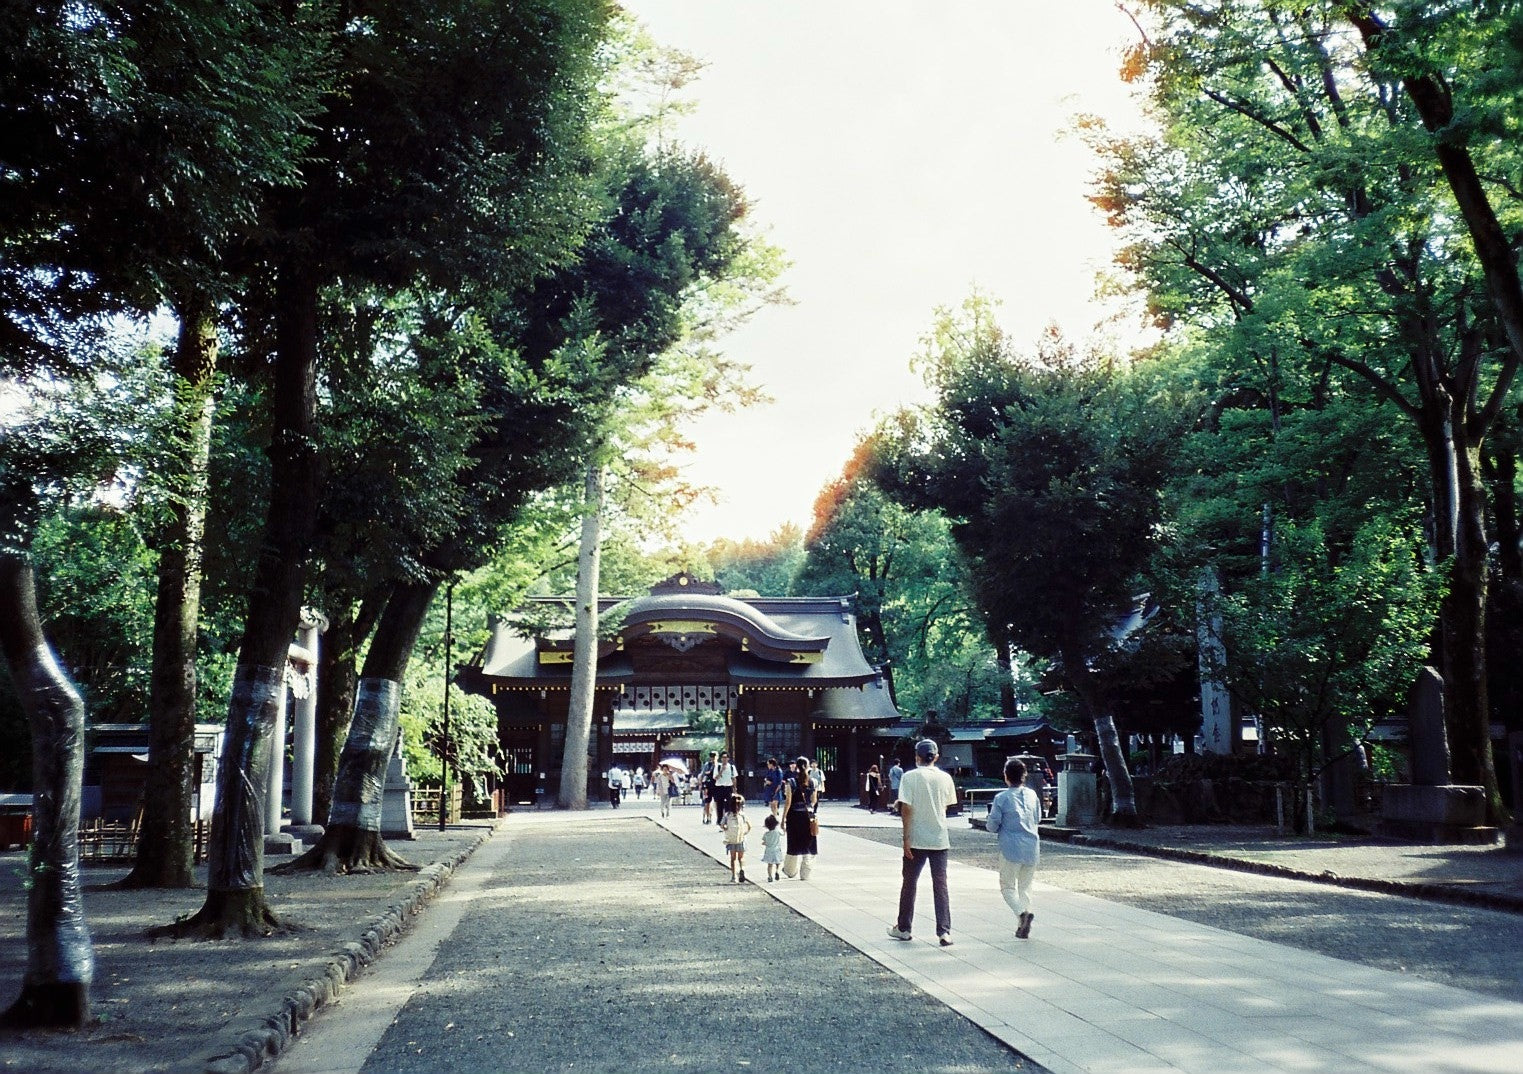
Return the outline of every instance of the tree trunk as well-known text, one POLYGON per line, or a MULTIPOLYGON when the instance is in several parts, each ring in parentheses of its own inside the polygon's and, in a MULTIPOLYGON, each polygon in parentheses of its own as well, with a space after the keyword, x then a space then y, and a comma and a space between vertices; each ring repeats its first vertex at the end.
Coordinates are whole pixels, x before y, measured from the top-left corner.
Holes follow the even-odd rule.
MULTIPOLYGON (((1487 798, 1489 823, 1501 823, 1504 808, 1498 788, 1490 740, 1485 615, 1488 592, 1488 552, 1485 491, 1479 475, 1479 448, 1466 447, 1477 435, 1455 431, 1465 419, 1466 400, 1454 398, 1434 374, 1420 379, 1423 389, 1418 424, 1425 445, 1433 488, 1435 555, 1450 562, 1449 587, 1440 608, 1439 664, 1445 687, 1445 720, 1451 755, 1451 779, 1457 784, 1481 786, 1487 798)), ((1474 418, 1465 424, 1480 424, 1474 418)))
POLYGON ((34 576, 28 560, 19 553, 0 554, 0 644, 18 697, 29 720, 33 746, 33 839, 28 856, 27 964, 19 997, 0 1017, 0 1025, 83 1027, 90 1019, 89 992, 94 970, 93 948, 82 905, 78 860, 78 835, 84 747, 84 706, 81 696, 65 676, 43 634, 36 609, 34 576))
POLYGON ((594 462, 587 466, 578 564, 573 665, 558 805, 565 809, 586 809, 588 778, 587 759, 593 713, 597 664, 600 551, 600 518, 604 497, 604 472, 601 464, 594 462))
POLYGON ((1125 827, 1135 827, 1139 824, 1134 787, 1113 715, 1107 706, 1092 709, 1092 719, 1111 792, 1113 806, 1112 823, 1125 827))
POLYGON ((217 335, 214 304, 204 294, 182 303, 180 328, 174 360, 176 427, 187 447, 173 488, 169 519, 160 538, 149 709, 150 741, 142 820, 134 869, 116 886, 184 888, 194 886, 194 833, 191 815, 195 776, 194 733, 196 709, 196 645, 214 396, 211 389, 217 356, 217 335))
POLYGON ((1015 720, 1018 715, 1013 674, 1013 664, 1010 639, 1001 632, 992 632, 998 635, 995 639, 995 650, 997 665, 1000 671, 1000 685, 999 692, 1001 717, 1007 720, 1015 720))
MULTIPOLYGON (((1402 75, 1402 83, 1432 140, 1433 152, 1453 194, 1484 275, 1491 304, 1509 345, 1489 397, 1471 418, 1474 384, 1459 392, 1456 404, 1468 419, 1462 427, 1465 447, 1455 453, 1465 473, 1456 481, 1462 496, 1472 492, 1478 455, 1488 429, 1500 411, 1523 356, 1523 286, 1512 241, 1496 213, 1466 141, 1454 135, 1454 96, 1450 87, 1425 70, 1402 75)), ((1497 788, 1489 730, 1485 666, 1486 546, 1482 503, 1461 506, 1452 589, 1445 603, 1444 628, 1446 698, 1456 699, 1449 725, 1457 778, 1485 787, 1490 823, 1503 823, 1507 816, 1497 788)), ((1378 56, 1386 45, 1389 29, 1383 17, 1367 4, 1346 9, 1345 16, 1359 31, 1368 51, 1378 56)), ((1398 69, 1411 66, 1398 54, 1392 59, 1398 69)), ((1395 47, 1403 51, 1411 46, 1399 40, 1395 47)))
POLYGON ((322 484, 316 438, 317 285, 305 270, 286 263, 277 276, 276 358, 272 391, 271 489, 264 532, 255 569, 223 742, 209 852, 208 898, 197 915, 158 931, 214 937, 236 931, 244 935, 267 934, 278 925, 263 896, 264 794, 272 750, 272 731, 284 683, 288 652, 300 619, 307 560, 314 534, 315 508, 322 484))
POLYGON ((1490 711, 1486 665, 1486 608, 1488 593, 1488 545, 1485 528, 1485 494, 1478 475, 1478 451, 1459 452, 1460 508, 1454 563, 1442 617, 1444 629, 1443 667, 1453 780, 1459 784, 1482 786, 1488 803, 1488 823, 1503 824, 1507 816, 1497 780, 1490 735, 1490 711))
POLYGON ((1112 823, 1124 827, 1140 827, 1133 783, 1109 700, 1088 677, 1087 663, 1075 648, 1065 647, 1062 653, 1066 676, 1092 722, 1111 793, 1112 809, 1112 823))
POLYGON ((316 868, 329 873, 418 868, 387 849, 380 831, 386 771, 398 739, 402 679, 438 585, 430 583, 398 583, 394 588, 368 652, 356 696, 355 709, 339 764, 327 826, 317 845, 279 869, 284 873, 316 868))
POLYGON ((327 818, 330 814, 341 753, 349 731, 357 695, 359 652, 375 627, 384 608, 389 586, 372 591, 361 601, 357 613, 353 609, 353 602, 346 598, 336 602, 339 607, 329 626, 320 656, 317 741, 315 758, 313 818, 327 818))
MULTIPOLYGON (((888 690, 890 703, 897 707, 897 695, 893 672, 893 665, 885 629, 880 610, 875 610, 859 617, 859 626, 867 636, 888 690)), ((880 599, 874 602, 876 609, 881 609, 882 602, 880 593, 880 599)))
POLYGON ((354 710, 358 677, 357 663, 360 640, 352 610, 346 601, 340 601, 339 606, 327 609, 329 625, 319 657, 317 720, 314 764, 313 819, 327 818, 331 810, 340 756, 354 710))

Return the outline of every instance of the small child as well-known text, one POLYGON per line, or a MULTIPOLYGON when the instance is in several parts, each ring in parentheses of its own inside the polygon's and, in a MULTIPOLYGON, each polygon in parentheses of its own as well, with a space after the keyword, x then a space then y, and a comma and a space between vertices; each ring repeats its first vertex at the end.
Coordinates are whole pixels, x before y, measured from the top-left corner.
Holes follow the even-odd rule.
POLYGON ((722 833, 729 856, 733 882, 742 883, 746 879, 744 869, 745 837, 751 830, 751 826, 743 813, 744 797, 735 793, 730 800, 729 808, 725 815, 722 828, 722 833))
POLYGON ((762 837, 762 844, 764 849, 763 862, 767 867, 767 878, 770 883, 778 878, 784 858, 784 841, 778 818, 775 814, 769 814, 764 821, 765 831, 762 837))

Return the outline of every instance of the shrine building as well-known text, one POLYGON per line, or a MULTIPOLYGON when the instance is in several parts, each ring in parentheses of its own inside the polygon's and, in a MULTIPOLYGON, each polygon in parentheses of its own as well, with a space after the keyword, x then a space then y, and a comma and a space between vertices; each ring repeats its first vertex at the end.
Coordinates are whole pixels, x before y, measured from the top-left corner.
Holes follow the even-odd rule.
MULTIPOLYGON (((600 642, 589 747, 589 798, 602 797, 603 775, 612 764, 648 770, 675 752, 695 768, 700 759, 690 740, 691 717, 706 711, 720 714, 723 729, 712 745, 728 750, 742 777, 742 792, 757 799, 766 758, 814 757, 824 772, 828 797, 857 797, 867 765, 876 761, 875 731, 901 719, 880 672, 868 664, 860 647, 852 597, 738 597, 722 595, 718 585, 681 573, 654 586, 646 596, 599 598, 599 622, 618 624, 615 635, 600 642)), ((457 680, 463 689, 489 697, 495 704, 509 801, 553 801, 559 790, 572 671, 573 639, 569 628, 527 637, 501 616, 493 617, 491 638, 478 657, 461 668, 457 680)), ((527 606, 573 608, 573 597, 531 598, 527 606)))

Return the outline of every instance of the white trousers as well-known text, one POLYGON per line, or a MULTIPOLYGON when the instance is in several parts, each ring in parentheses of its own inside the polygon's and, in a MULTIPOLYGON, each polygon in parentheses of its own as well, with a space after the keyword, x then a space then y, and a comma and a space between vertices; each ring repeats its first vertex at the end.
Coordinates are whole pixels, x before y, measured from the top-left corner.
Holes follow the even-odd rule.
POLYGON ((1005 901, 1016 914, 1029 913, 1031 905, 1030 890, 1036 866, 1015 863, 1001 858, 999 872, 1001 893, 1005 901))
POLYGON ((801 879, 806 880, 810 877, 812 865, 815 855, 806 854, 804 855, 785 855, 783 871, 787 877, 792 878, 796 876, 801 879))

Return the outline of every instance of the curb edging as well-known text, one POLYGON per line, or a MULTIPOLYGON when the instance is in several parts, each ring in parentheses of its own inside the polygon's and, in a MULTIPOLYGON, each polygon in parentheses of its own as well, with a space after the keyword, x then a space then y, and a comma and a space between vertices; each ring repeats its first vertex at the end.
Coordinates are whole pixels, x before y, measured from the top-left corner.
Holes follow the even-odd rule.
POLYGON ((315 975, 283 993, 275 1012, 260 1019, 258 1028, 244 1031, 203 1062, 202 1074, 249 1074, 283 1053, 300 1031, 303 1024, 336 998, 345 986, 362 974, 380 953, 445 886, 457 868, 495 834, 498 824, 486 828, 480 837, 451 856, 421 868, 418 880, 383 912, 361 923, 358 935, 341 941, 315 975))
POLYGON ((1073 833, 1060 840, 1072 844, 1137 853, 1158 858, 1352 889, 1368 891, 1454 905, 1474 906, 1514 914, 1523 914, 1523 897, 1497 893, 1481 892, 1438 884, 1362 877, 1346 877, 1327 871, 1316 873, 1273 864, 1226 856, 1210 852, 1163 847, 1100 836, 1073 833))

